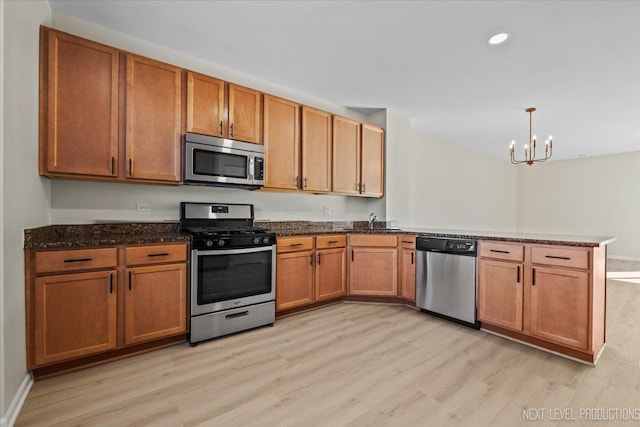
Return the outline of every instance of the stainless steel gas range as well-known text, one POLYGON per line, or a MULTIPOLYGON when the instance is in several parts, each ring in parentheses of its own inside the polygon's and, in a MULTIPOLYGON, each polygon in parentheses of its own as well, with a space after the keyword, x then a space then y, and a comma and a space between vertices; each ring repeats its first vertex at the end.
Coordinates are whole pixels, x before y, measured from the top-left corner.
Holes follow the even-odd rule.
POLYGON ((191 268, 191 318, 190 343, 194 345, 205 340, 266 325, 273 325, 275 318, 275 280, 276 236, 267 230, 253 225, 254 213, 253 204, 193 203, 181 202, 181 231, 192 235, 191 268))

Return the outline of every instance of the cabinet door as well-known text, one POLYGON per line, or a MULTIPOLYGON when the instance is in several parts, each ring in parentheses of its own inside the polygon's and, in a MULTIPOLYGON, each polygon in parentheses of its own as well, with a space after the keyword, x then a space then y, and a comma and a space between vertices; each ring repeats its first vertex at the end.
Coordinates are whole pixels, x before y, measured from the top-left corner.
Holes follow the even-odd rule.
POLYGON ((303 106, 302 113, 302 189, 314 192, 327 192, 331 191, 331 141, 332 137, 331 130, 331 114, 318 110, 303 106))
POLYGON ((117 271, 112 271, 91 272, 40 277, 35 280, 35 365, 43 365, 88 355, 116 348, 116 281, 117 271))
POLYGON ((300 150, 300 105, 292 102, 265 94, 264 99, 264 137, 265 159, 265 187, 272 188, 296 190, 299 184, 300 150))
POLYGON ((313 265, 313 251, 303 251, 301 252, 285 253, 277 255, 276 272, 276 311, 283 310, 309 304, 314 301, 313 265))
POLYGON ((126 124, 127 178, 145 180, 179 182, 181 178, 182 69, 135 55, 127 54, 126 124))
POLYGON ((215 136, 223 137, 224 107, 224 103, 225 85, 224 81, 192 72, 187 72, 187 131, 190 132, 215 136))
POLYGON ((360 157, 360 144, 361 134, 359 122, 338 116, 333 116, 333 192, 347 194, 359 194, 360 190, 360 165, 359 161, 360 157))
POLYGON ((416 293, 416 277, 415 250, 411 249, 400 249, 400 290, 399 295, 404 298, 415 303, 416 293))
POLYGON ((319 301, 340 297, 346 295, 346 286, 347 282, 346 269, 346 248, 339 248, 316 251, 316 300, 319 301))
POLYGON ((578 271, 558 268, 532 267, 531 304, 531 335, 550 341, 588 351, 589 321, 589 273, 585 271, 578 271))
POLYGON ((251 89, 231 84, 229 84, 229 137, 233 139, 252 143, 261 144, 261 92, 251 89))
POLYGON ((363 195, 379 197, 383 196, 384 178, 384 134, 382 129, 371 125, 362 124, 361 177, 361 192, 363 195))
POLYGON ((396 248, 378 248, 358 247, 350 249, 351 253, 350 271, 349 278, 349 292, 353 295, 360 295, 397 296, 398 265, 396 248))
POLYGON ((479 263, 478 282, 478 317, 480 321, 490 323, 505 328, 521 332, 523 328, 523 265, 519 263, 481 259, 479 263))
POLYGON ((182 333, 186 332, 187 310, 187 302, 186 263, 131 268, 127 270, 128 280, 127 287, 125 291, 125 344, 132 344, 182 333))
POLYGON ((43 57, 43 69, 48 70, 44 77, 45 96, 41 96, 42 108, 46 113, 46 122, 41 124, 42 145, 40 167, 40 173, 47 175, 48 173, 113 177, 117 176, 118 140, 118 50, 69 35, 49 30, 47 34, 48 40, 48 58, 43 57))

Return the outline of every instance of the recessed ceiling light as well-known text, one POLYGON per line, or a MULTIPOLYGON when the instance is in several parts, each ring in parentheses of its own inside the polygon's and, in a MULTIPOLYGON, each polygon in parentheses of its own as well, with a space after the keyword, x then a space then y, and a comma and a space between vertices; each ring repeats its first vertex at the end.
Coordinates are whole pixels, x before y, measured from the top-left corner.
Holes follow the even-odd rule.
POLYGON ((507 40, 509 36, 508 35, 507 33, 497 33, 489 38, 488 43, 492 45, 495 45, 500 44, 507 40))

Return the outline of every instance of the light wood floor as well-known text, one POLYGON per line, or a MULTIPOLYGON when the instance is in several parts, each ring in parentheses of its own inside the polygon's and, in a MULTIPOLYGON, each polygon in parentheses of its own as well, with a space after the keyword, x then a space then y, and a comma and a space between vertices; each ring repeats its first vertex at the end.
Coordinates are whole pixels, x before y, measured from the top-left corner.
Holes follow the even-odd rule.
POLYGON ((624 279, 640 279, 640 263, 610 261, 609 272, 626 272, 608 281, 607 345, 596 369, 486 333, 446 322, 401 306, 342 303, 278 320, 277 325, 191 347, 181 345, 35 383, 17 420, 17 426, 123 426, 146 425, 171 426, 421 426, 463 425, 474 426, 615 425, 632 426, 640 422, 590 422, 580 419, 580 408, 640 408, 640 285, 624 279), (573 408, 574 423, 551 420, 553 409, 573 408), (524 421, 522 409, 542 409, 543 422, 524 421))

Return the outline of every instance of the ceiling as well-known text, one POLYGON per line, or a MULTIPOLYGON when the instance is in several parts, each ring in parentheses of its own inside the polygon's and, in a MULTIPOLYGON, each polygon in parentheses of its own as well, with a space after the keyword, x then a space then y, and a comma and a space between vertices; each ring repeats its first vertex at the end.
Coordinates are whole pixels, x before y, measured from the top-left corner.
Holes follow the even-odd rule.
POLYGON ((528 136, 528 107, 537 107, 533 117, 533 131, 542 141, 552 133, 554 140, 554 159, 640 150, 640 1, 215 1, 84 1, 50 0, 53 11, 73 16, 207 60, 329 102, 360 109, 390 108, 411 116, 414 128, 437 140, 458 145, 499 158, 507 158, 509 141, 516 139, 519 153, 528 136), (486 40, 496 32, 506 32, 511 36, 503 45, 490 46, 486 40))

